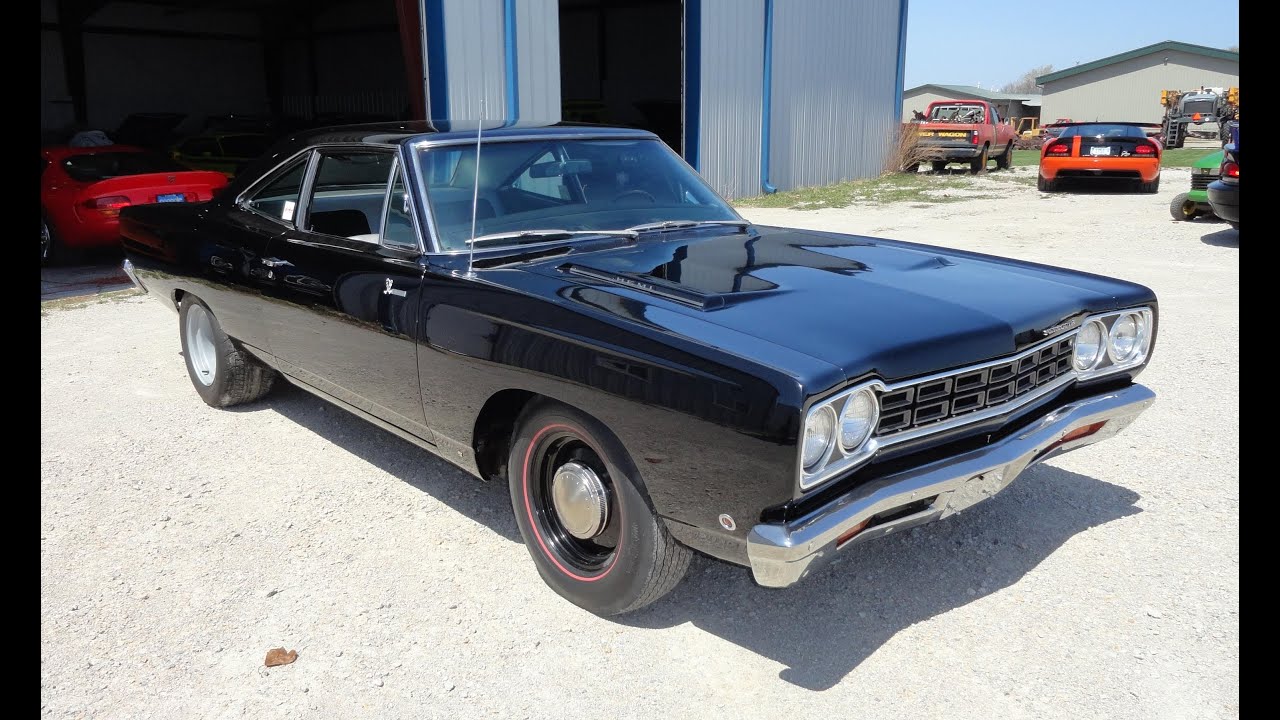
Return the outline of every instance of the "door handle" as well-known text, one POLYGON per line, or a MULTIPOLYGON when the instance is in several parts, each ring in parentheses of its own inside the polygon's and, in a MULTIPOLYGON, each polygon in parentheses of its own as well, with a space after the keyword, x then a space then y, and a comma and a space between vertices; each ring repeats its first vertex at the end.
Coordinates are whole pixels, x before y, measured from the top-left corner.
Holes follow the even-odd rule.
POLYGON ((286 260, 275 258, 263 258, 261 261, 264 266, 274 268, 292 266, 292 263, 286 260))

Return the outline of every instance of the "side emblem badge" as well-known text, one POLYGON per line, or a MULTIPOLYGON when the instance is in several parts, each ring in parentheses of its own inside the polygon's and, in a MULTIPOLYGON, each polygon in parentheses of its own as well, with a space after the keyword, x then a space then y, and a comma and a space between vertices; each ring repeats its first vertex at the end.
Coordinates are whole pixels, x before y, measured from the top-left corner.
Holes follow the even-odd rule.
POLYGON ((407 291, 393 288, 393 280, 388 277, 385 281, 385 288, 383 292, 384 295, 394 295, 402 297, 407 297, 407 291))

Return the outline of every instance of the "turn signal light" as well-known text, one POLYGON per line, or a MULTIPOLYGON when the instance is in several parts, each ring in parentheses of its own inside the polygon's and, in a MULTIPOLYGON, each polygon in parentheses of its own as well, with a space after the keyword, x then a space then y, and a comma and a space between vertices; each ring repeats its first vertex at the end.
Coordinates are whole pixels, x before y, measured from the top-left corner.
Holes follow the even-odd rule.
POLYGON ((123 207, 129 206, 131 202, 127 196, 106 196, 88 200, 84 203, 87 208, 100 212, 104 215, 110 217, 117 217, 123 207))

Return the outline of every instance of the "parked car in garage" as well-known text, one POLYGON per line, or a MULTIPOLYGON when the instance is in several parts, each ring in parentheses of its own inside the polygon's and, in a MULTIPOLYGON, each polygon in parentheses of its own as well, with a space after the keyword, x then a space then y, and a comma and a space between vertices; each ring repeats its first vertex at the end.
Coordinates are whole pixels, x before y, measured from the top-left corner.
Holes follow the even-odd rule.
POLYGON ((1141 193, 1158 193, 1162 150, 1159 141, 1149 135, 1141 123, 1089 122, 1066 124, 1057 138, 1043 143, 1038 173, 1038 189, 1043 192, 1052 192, 1059 189, 1063 181, 1087 179, 1131 179, 1141 193))
POLYGON ((222 173, 188 170, 168 157, 131 146, 107 145, 86 147, 50 147, 41 149, 41 263, 88 248, 115 246, 119 243, 119 213, 125 206, 153 203, 191 203, 207 201, 228 182, 222 173))
POLYGON ((1209 201, 1215 215, 1229 223, 1234 228, 1238 229, 1240 223, 1239 190, 1240 186, 1239 149, 1238 142, 1224 145, 1218 180, 1211 183, 1207 189, 1209 201))
POLYGON ((215 171, 231 177, 249 162, 265 152, 271 143, 268 137, 260 133, 210 132, 188 138, 173 147, 171 151, 171 157, 182 165, 190 169, 215 171))
MULTIPOLYGON (((121 212, 127 271, 139 286, 178 313, 179 341, 193 387, 206 404, 220 408, 258 400, 281 378, 507 489, 516 523, 542 579, 561 596, 599 615, 624 613, 656 601, 680 582, 694 550, 748 567, 763 586, 788 587, 860 543, 951 515, 1001 490, 1036 462, 1115 436, 1153 402, 1153 393, 1132 381, 1148 364, 1156 337, 1158 306, 1152 290, 1134 283, 1039 264, 880 238, 756 225, 743 218, 655 135, 641 130, 570 125, 506 127, 489 131, 478 148, 475 129, 400 123, 305 132, 274 148, 208 204, 130 207, 121 212)), ((307 458, 292 458, 291 468, 305 478, 307 458)))

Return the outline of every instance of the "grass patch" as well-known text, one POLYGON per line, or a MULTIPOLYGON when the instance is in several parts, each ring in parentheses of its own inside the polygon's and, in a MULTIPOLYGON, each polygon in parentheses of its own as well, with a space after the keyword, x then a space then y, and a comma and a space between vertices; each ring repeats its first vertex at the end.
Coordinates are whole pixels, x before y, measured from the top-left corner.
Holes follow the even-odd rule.
POLYGON ((1186 168, 1192 167, 1195 162, 1208 155, 1219 152, 1217 149, 1200 147, 1185 147, 1165 150, 1161 160, 1162 167, 1186 168))
POLYGON ((1038 166, 1041 152, 1039 149, 1014 149, 1012 164, 1014 167, 1023 166, 1038 166))
POLYGON ((80 308, 96 304, 102 304, 119 301, 144 294, 137 287, 89 295, 85 295, 61 298, 41 302, 41 317, 46 317, 47 311, 56 310, 67 310, 80 308))
POLYGON ((937 175, 926 173, 893 173, 876 178, 848 181, 825 186, 802 188, 765 195, 739 199, 735 204, 742 207, 757 208, 780 208, 810 210, 845 207, 855 203, 882 203, 911 202, 921 205, 945 203, 976 199, 988 199, 997 196, 970 192, 947 193, 950 191, 974 190, 975 186, 972 180, 965 176, 937 175))

